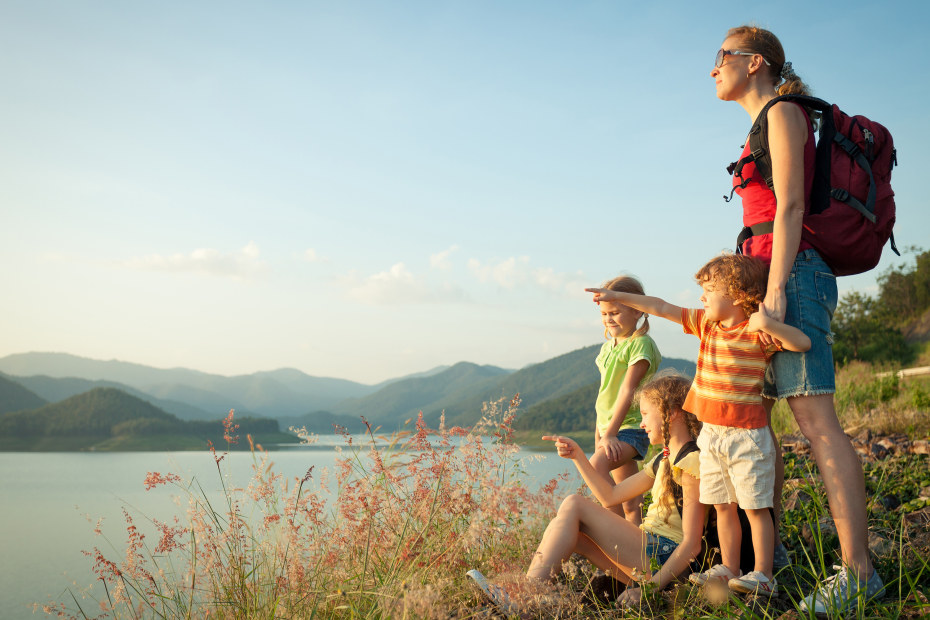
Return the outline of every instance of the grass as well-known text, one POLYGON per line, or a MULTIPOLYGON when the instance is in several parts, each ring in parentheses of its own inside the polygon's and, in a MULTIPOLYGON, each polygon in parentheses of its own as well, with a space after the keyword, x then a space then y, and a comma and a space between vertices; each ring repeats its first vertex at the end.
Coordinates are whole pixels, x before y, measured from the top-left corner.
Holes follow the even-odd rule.
MULTIPOLYGON (((812 460, 801 453, 787 453, 783 536, 795 565, 778 577, 782 594, 769 602, 725 596, 713 601, 685 583, 648 595, 641 609, 624 612, 591 596, 592 568, 584 561, 571 560, 557 585, 542 587, 521 578, 545 527, 566 491, 556 479, 537 490, 526 488, 511 425, 520 401, 490 403, 482 422, 473 429, 427 429, 421 418, 410 431, 382 437, 370 428, 364 437, 344 436, 347 448, 340 453, 334 473, 328 477, 310 469, 303 477, 287 480, 274 472, 266 453, 252 445, 253 476, 244 487, 233 485, 221 453, 211 451, 224 492, 218 505, 210 500, 199 480, 185 480, 171 473, 150 473, 144 483, 151 492, 177 495, 187 511, 172 523, 159 523, 125 510, 126 544, 102 543, 88 552, 105 596, 88 606, 80 591, 45 606, 46 613, 69 618, 487 618, 494 615, 464 576, 475 567, 505 586, 524 607, 524 617, 639 618, 729 617, 800 618, 796 602, 832 568, 837 552, 824 493, 812 460), (137 524, 156 529, 157 541, 148 542, 137 524)), ((875 562, 886 583, 888 596, 857 611, 860 618, 913 618, 930 614, 930 525, 910 518, 930 502, 921 490, 930 486, 928 456, 908 454, 865 463, 870 528, 877 537, 875 562)), ((856 415, 894 430, 925 438, 927 410, 909 404, 920 391, 901 381, 890 389, 860 368, 851 367, 840 372, 843 425, 857 423, 856 415)), ((226 439, 230 447, 237 441, 234 420, 227 418, 226 439)))

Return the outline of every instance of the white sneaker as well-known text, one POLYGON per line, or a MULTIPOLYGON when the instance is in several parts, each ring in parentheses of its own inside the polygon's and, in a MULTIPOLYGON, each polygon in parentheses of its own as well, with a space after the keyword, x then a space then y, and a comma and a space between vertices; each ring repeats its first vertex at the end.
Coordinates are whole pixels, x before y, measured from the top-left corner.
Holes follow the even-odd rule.
POLYGON ((777 582, 773 577, 770 581, 761 571, 752 571, 743 576, 732 579, 728 582, 730 589, 741 593, 771 596, 777 595, 777 582))
POLYGON ((733 579, 742 576, 732 573, 724 564, 717 564, 708 570, 700 573, 692 573, 689 577, 689 582, 699 585, 705 585, 710 582, 719 582, 726 585, 733 579))
POLYGON ((802 612, 812 611, 816 614, 826 614, 832 611, 847 613, 855 610, 858 606, 860 597, 863 603, 869 600, 882 597, 885 593, 884 585, 876 570, 863 585, 855 578, 851 579, 846 567, 834 566, 838 573, 826 579, 818 590, 803 599, 799 605, 802 612))
POLYGON ((468 577, 472 579, 475 584, 483 593, 490 602, 502 612, 509 615, 518 612, 517 606, 513 603, 505 590, 500 586, 490 583, 479 570, 473 569, 466 573, 468 577))

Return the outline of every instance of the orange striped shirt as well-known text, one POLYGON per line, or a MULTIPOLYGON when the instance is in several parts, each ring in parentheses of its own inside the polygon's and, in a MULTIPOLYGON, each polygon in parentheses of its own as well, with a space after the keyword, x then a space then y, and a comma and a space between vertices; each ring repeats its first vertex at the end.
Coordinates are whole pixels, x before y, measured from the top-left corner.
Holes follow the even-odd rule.
POLYGON ((747 332, 748 319, 730 328, 724 328, 718 322, 706 320, 704 309, 682 308, 682 323, 684 332, 698 336, 701 341, 695 377, 683 408, 694 414, 703 422, 724 426, 744 428, 761 428, 768 424, 761 394, 765 371, 769 360, 777 349, 774 345, 766 347, 762 344, 759 332, 747 332))

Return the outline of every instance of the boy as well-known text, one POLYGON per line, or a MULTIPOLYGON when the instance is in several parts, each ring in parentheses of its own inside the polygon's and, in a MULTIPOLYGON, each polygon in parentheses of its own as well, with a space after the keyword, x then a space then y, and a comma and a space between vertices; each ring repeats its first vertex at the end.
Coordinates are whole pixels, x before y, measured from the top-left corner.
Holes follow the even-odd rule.
POLYGON ((766 289, 768 266, 760 260, 743 255, 723 254, 710 261, 694 276, 704 291, 701 297, 704 309, 685 309, 656 298, 591 288, 595 302, 612 301, 682 324, 684 331, 701 339, 696 376, 683 408, 694 414, 704 423, 697 442, 700 449, 700 498, 702 503, 715 505, 722 562, 703 573, 691 574, 690 581, 700 584, 720 580, 736 591, 772 595, 778 591, 772 571, 774 528, 770 509, 773 505, 775 449, 760 391, 767 363, 776 350, 807 351, 811 342, 803 332, 772 319, 759 309, 766 289), (745 510, 751 526, 755 561, 754 570, 743 577, 739 569, 741 532, 736 505, 745 510), (766 334, 778 344, 764 345, 761 334, 766 334))

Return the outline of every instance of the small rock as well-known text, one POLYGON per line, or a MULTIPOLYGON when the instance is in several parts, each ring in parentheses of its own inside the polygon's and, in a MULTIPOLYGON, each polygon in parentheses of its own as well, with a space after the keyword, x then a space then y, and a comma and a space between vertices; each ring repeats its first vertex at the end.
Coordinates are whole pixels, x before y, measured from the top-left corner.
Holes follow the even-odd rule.
POLYGON ((919 510, 907 514, 903 517, 907 522, 915 524, 930 524, 930 506, 926 506, 919 510))
POLYGON ((888 449, 883 445, 879 442, 872 442, 869 447, 869 454, 877 459, 881 459, 885 458, 888 453, 888 449))
MULTIPOLYGON (((832 519, 828 517, 824 517, 819 520, 818 525, 819 535, 823 540, 831 537, 836 537, 837 531, 834 523, 832 519)), ((816 549, 815 531, 811 527, 809 523, 805 522, 802 527, 801 535, 804 540, 812 550, 816 549)))
POLYGON ((914 454, 930 454, 930 440, 916 440, 911 443, 909 451, 914 454))
POLYGON ((888 438, 884 438, 878 441, 877 443, 891 453, 897 453, 898 443, 891 438, 889 436, 888 438))
POLYGON ((883 507, 887 510, 893 510, 901 504, 900 500, 897 496, 893 495, 882 495, 879 501, 883 507))
POLYGON ((921 498, 925 498, 930 499, 930 485, 923 487, 919 493, 918 497, 921 498))
POLYGON ((894 542, 887 539, 874 532, 870 532, 868 546, 871 553, 877 557, 882 557, 891 556, 895 550, 895 546, 894 542))
POLYGON ((799 489, 796 489, 789 494, 788 498, 783 501, 783 510, 788 511, 794 511, 802 505, 810 502, 812 498, 809 494, 799 489))
POLYGON ((781 441, 782 447, 784 451, 790 452, 801 455, 809 454, 810 450, 810 443, 801 433, 782 436, 781 441))
POLYGON ((795 478, 789 479, 784 481, 783 486, 786 491, 799 489, 801 487, 809 487, 815 483, 815 479, 808 477, 801 478, 795 478))

